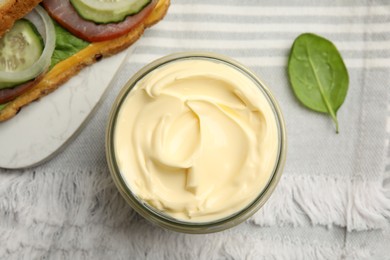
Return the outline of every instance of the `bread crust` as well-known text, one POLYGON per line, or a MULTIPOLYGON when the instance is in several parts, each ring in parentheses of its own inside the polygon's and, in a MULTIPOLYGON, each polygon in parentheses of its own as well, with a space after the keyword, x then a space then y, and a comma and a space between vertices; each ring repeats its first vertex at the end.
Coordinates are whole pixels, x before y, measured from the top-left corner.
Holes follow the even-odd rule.
POLYGON ((0 6, 0 37, 13 26, 14 22, 19 19, 23 17, 27 14, 32 11, 33 8, 39 4, 42 0, 31 0, 27 1, 23 0, 7 0, 1 5, 0 6))
POLYGON ((165 15, 170 4, 170 0, 159 0, 156 6, 151 13, 142 23, 137 26, 129 33, 118 38, 107 41, 92 43, 82 50, 65 60, 60 62, 51 69, 36 86, 7 104, 5 108, 0 111, 0 122, 10 119, 18 113, 21 108, 38 99, 52 92, 67 81, 85 67, 98 61, 105 57, 108 57, 117 53, 127 48, 128 47, 141 37, 145 29, 153 25, 162 19, 165 15))

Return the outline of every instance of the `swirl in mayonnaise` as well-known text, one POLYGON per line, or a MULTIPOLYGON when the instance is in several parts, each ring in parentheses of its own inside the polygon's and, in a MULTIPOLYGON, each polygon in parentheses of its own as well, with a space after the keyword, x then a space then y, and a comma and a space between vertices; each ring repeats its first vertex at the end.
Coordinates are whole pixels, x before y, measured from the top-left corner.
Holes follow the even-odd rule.
POLYGON ((170 216, 183 221, 196 222, 206 222, 218 220, 238 212, 255 200, 263 190, 272 176, 277 161, 279 144, 278 127, 274 111, 269 101, 253 80, 241 71, 228 64, 199 58, 172 61, 161 66, 144 76, 129 93, 122 104, 117 118, 114 135, 114 144, 117 163, 123 178, 133 193, 142 201, 170 216))

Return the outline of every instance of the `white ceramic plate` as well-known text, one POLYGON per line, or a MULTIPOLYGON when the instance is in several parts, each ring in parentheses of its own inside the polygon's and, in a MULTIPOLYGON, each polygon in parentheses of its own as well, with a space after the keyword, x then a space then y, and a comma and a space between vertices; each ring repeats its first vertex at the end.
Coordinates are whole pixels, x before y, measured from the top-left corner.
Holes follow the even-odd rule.
POLYGON ((0 124, 0 168, 6 168, 11 169, 24 168, 37 165, 47 160, 67 144, 70 139, 76 135, 78 131, 84 124, 99 103, 105 92, 109 87, 112 80, 119 70, 127 55, 131 53, 134 47, 111 57, 103 60, 84 69, 77 75, 72 78, 58 89, 44 98, 25 107, 13 118, 0 124))

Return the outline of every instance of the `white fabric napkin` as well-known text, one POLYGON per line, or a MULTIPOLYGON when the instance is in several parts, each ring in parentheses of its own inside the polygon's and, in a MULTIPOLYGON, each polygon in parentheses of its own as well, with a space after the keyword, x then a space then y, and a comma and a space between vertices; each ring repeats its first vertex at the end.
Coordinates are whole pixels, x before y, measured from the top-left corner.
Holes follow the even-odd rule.
POLYGON ((288 0, 264 1, 181 0, 173 2, 165 19, 147 32, 137 43, 135 50, 113 83, 113 88, 94 117, 71 145, 51 161, 41 166, 23 171, 0 171, 0 256, 7 258, 86 258, 212 259, 216 258, 283 259, 371 259, 388 257, 389 250, 385 243, 390 239, 389 219, 390 215, 390 153, 386 145, 390 136, 390 8, 388 1, 372 1, 366 0, 329 2, 288 0), (275 192, 265 206, 246 223, 227 231, 212 235, 196 236, 173 233, 153 226, 137 215, 127 206, 112 183, 105 160, 104 133, 110 107, 121 87, 136 71, 149 62, 162 56, 177 51, 210 51, 230 56, 253 70, 274 93, 281 106, 287 124, 288 146, 287 162, 283 176, 275 192), (323 36, 334 42, 342 54, 350 75, 349 91, 345 102, 339 111, 340 133, 336 134, 331 119, 327 116, 307 110, 295 98, 289 85, 286 70, 288 54, 294 39, 303 32, 312 32, 323 36))

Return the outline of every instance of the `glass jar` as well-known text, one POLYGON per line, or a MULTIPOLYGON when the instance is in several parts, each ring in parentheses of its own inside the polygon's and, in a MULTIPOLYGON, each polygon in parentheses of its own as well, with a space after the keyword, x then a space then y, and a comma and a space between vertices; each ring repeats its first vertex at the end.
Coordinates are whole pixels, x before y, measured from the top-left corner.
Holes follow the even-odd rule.
POLYGON ((271 195, 275 188, 281 176, 285 162, 286 154, 286 132, 284 120, 280 109, 274 97, 268 88, 246 67, 228 57, 211 53, 186 52, 169 55, 149 64, 136 73, 124 86, 113 105, 109 119, 106 134, 106 155, 110 171, 113 179, 122 196, 133 209, 145 218, 158 225, 178 232, 191 233, 210 233, 224 230, 234 226, 244 221, 251 216, 262 207, 271 195), (133 88, 140 80, 150 73, 164 65, 174 62, 187 59, 194 60, 204 59, 228 65, 238 71, 253 82, 260 90, 265 97, 273 111, 277 127, 277 135, 278 143, 277 158, 271 174, 264 188, 258 191, 258 196, 248 205, 244 208, 226 217, 206 222, 193 222, 181 220, 173 217, 155 208, 139 198, 133 192, 125 180, 118 165, 115 149, 114 137, 116 124, 119 112, 124 101, 133 88))

